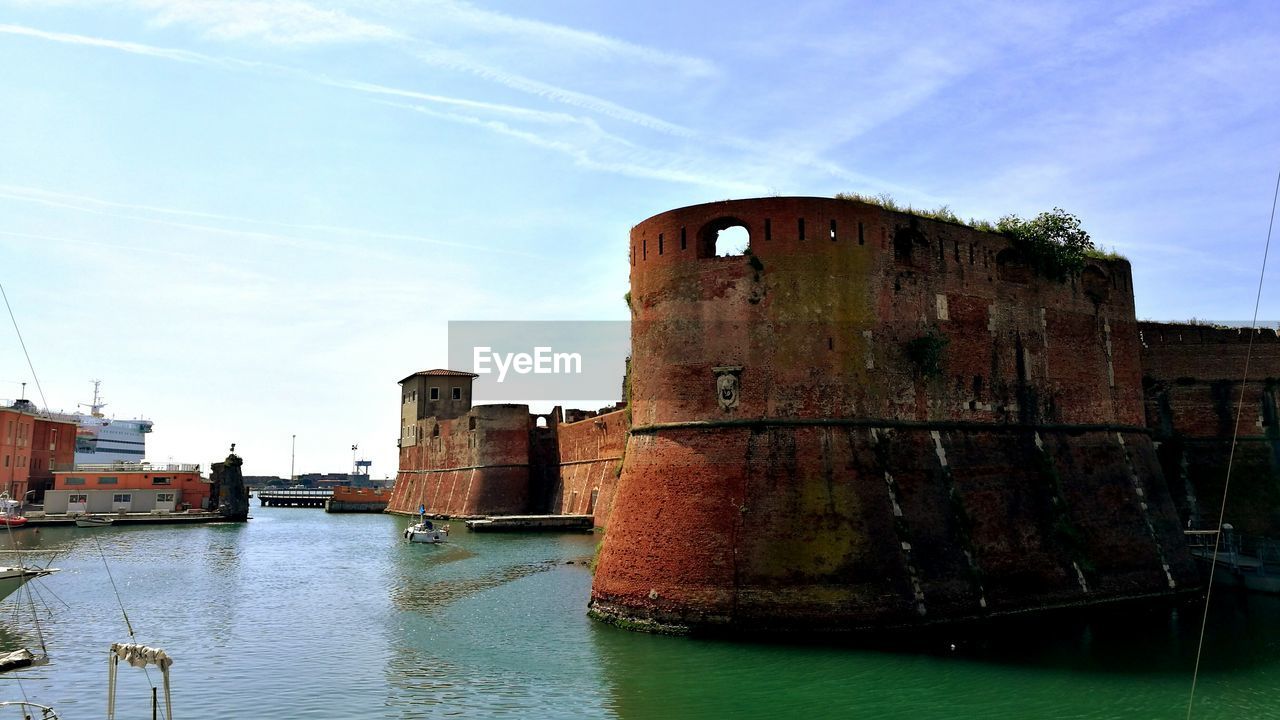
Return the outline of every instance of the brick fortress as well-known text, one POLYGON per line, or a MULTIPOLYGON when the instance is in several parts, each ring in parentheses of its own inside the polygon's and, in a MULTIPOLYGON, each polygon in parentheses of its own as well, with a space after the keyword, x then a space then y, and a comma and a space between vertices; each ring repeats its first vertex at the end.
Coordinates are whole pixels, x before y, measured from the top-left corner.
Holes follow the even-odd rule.
POLYGON ((618 407, 592 412, 557 408, 545 415, 531 414, 527 405, 501 404, 471 405, 472 373, 437 369, 415 373, 400 381, 402 395, 399 470, 387 511, 415 515, 422 506, 431 514, 461 516, 534 513, 591 514, 602 527, 608 517, 626 436, 626 413, 618 407))
MULTIPOLYGON (((1080 274, 1063 282, 1040 277, 1001 236, 853 201, 817 198, 766 198, 692 206, 657 215, 634 227, 630 239, 632 339, 628 409, 534 415, 521 405, 470 406, 470 374, 436 369, 404 378, 399 475, 390 510, 458 515, 539 512, 592 514, 606 531, 592 592, 592 614, 632 626, 675 631, 759 629, 847 630, 920 625, 1041 609, 1174 595, 1200 584, 1180 530, 1206 500, 1193 486, 1221 465, 1222 425, 1203 421, 1204 397, 1239 375, 1239 356, 1216 351, 1233 340, 1170 340, 1163 325, 1136 323, 1129 262, 1092 259, 1080 274), (744 255, 717 254, 719 232, 743 226, 751 239, 744 255)), ((1252 437, 1277 436, 1273 383, 1261 380, 1249 399, 1263 409, 1252 437)), ((1277 444, 1260 442, 1254 459, 1265 467, 1277 444)))

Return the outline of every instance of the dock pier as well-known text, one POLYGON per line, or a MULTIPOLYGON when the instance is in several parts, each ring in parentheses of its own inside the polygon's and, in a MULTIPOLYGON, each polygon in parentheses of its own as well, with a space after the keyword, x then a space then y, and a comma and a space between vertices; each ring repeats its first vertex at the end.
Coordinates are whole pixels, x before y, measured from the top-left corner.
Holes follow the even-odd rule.
POLYGON ((323 508, 333 494, 332 489, 264 489, 257 492, 261 507, 284 507, 323 508))
POLYGON ((591 532, 594 526, 594 517, 590 515, 512 515, 508 516, 494 516, 464 521, 467 529, 477 532, 524 532, 528 531, 583 532, 591 532))

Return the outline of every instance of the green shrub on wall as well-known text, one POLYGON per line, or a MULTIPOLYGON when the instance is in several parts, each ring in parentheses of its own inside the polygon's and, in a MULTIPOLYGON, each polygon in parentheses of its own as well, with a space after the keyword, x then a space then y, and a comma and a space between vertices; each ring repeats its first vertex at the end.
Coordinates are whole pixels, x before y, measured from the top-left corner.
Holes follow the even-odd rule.
POLYGON ((1025 220, 1015 215, 1007 215, 996 223, 997 231, 1009 238, 1010 244, 1026 258, 1027 262, 1044 276, 1060 280, 1079 273, 1084 267, 1085 261, 1095 249, 1090 235, 1080 227, 1080 219, 1058 207, 1051 211, 1043 212, 1030 220, 1025 220))
POLYGON ((910 341, 906 344, 906 353, 908 358, 925 377, 936 377, 942 374, 941 362, 945 349, 949 342, 948 338, 933 331, 910 341))

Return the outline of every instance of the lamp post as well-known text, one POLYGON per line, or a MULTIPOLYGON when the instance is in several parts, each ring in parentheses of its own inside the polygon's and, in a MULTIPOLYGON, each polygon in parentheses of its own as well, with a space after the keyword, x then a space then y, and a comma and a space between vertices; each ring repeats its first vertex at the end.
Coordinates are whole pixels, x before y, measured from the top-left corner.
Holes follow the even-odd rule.
POLYGON ((296 434, 291 435, 291 456, 290 479, 290 486, 294 484, 295 477, 294 472, 294 464, 296 453, 296 434))

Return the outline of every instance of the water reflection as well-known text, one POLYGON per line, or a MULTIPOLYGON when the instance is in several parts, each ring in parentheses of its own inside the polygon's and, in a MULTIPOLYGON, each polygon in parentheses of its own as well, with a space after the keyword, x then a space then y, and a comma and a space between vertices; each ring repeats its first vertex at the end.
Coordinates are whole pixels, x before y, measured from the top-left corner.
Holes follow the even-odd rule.
MULTIPOLYGON (((881 639, 860 647, 831 637, 826 644, 709 641, 638 635, 600 625, 591 632, 607 671, 612 695, 610 706, 621 718, 646 718, 672 714, 691 717, 704 714, 762 717, 777 715, 942 718, 1023 717, 1101 718, 1179 716, 1185 714, 1200 618, 1198 606, 1018 620, 974 628, 950 635, 918 636, 896 645, 881 639)), ((1215 600, 1206 639, 1195 718, 1275 717, 1278 711, 1262 700, 1280 690, 1280 598, 1239 595, 1215 600)))
MULTIPOLYGON (((257 508, 249 525, 156 528, 53 529, 21 538, 26 549, 58 553, 60 572, 42 583, 71 607, 48 598, 52 612, 41 611, 52 664, 19 672, 26 692, 70 717, 100 717, 105 698, 107 645, 126 638, 125 625, 99 553, 100 546, 140 641, 162 646, 175 655, 174 696, 181 717, 333 717, 351 714, 374 718, 527 716, 577 718, 783 717, 1048 718, 1183 717, 1199 609, 1006 624, 924 640, 904 650, 843 645, 708 641, 643 635, 606 627, 584 616, 592 578, 581 561, 591 555, 598 538, 590 535, 474 535, 460 529, 447 547, 412 546, 399 535, 408 519, 379 516, 334 516, 315 510, 257 508)), ((1270 705, 1280 693, 1280 599, 1216 594, 1195 718, 1257 718, 1277 715, 1270 705)), ((0 606, 0 649, 33 646, 35 639, 29 617, 0 606)), ((129 672, 119 717, 147 717, 149 692, 140 670, 129 672)))

